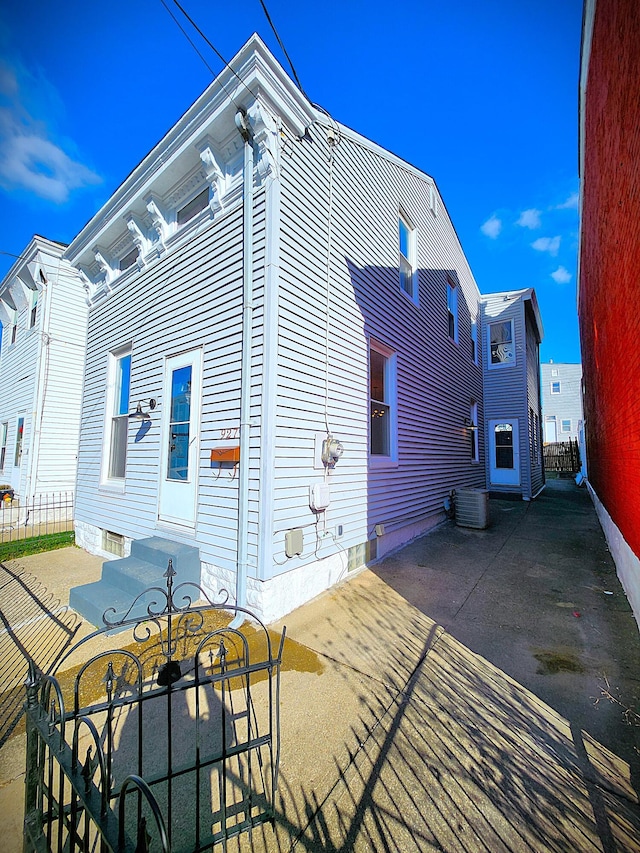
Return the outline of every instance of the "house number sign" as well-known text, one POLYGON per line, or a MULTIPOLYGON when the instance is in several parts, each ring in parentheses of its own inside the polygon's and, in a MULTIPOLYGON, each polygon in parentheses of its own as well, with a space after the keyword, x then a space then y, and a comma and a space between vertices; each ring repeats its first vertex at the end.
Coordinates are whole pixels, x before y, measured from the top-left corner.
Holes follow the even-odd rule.
POLYGON ((232 428, 224 428, 220 429, 220 438, 229 440, 230 439, 239 439, 239 427, 234 427, 232 428))

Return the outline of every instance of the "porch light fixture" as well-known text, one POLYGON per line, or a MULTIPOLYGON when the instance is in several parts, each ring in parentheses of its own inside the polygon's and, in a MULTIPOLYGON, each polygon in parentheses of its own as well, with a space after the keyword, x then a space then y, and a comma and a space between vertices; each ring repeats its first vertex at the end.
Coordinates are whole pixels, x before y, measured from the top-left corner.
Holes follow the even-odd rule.
MULTIPOLYGON (((137 405, 136 410, 128 415, 129 419, 136 420, 150 420, 150 416, 149 412, 143 412, 142 407, 140 400, 137 405)), ((156 400, 152 397, 149 401, 149 410, 152 411, 156 408, 156 400)))
POLYGON ((471 431, 477 431, 478 427, 470 418, 466 417, 465 416, 464 423, 464 427, 471 431))

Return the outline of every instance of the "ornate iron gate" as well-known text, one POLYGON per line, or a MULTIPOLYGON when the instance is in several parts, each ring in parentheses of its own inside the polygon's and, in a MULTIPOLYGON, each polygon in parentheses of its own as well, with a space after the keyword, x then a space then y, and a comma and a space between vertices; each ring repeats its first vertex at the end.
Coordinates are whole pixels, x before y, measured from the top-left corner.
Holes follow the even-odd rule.
POLYGON ((224 603, 213 603, 201 588, 189 582, 174 586, 175 572, 170 559, 166 575, 166 589, 154 586, 138 596, 120 619, 112 608, 103 614, 104 626, 76 644, 58 665, 59 678, 40 673, 32 663, 27 684, 27 768, 25 814, 25 851, 140 851, 202 851, 273 819, 279 760, 279 683, 285 632, 275 638, 279 648, 274 656, 270 632, 250 611, 224 603), (120 648, 104 648, 106 638, 128 628, 120 648), (69 665, 81 660, 74 669, 61 670, 62 663, 69 665))

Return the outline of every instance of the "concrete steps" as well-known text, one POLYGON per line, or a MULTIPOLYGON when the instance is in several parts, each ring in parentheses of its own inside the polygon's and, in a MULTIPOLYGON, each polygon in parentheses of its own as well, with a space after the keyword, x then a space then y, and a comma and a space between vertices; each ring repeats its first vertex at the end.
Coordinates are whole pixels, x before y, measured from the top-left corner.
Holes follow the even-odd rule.
MULTIPOLYGON (((130 557, 103 562, 101 580, 70 589, 69 605, 85 619, 97 627, 104 627, 103 615, 108 608, 117 611, 108 613, 109 621, 115 621, 126 614, 136 597, 150 587, 158 587, 162 590, 166 590, 166 580, 163 576, 171 559, 176 576, 174 580, 174 588, 183 582, 200 583, 200 556, 197 548, 158 537, 151 537, 132 541, 130 557)), ((156 602, 158 609, 164 608, 165 598, 157 592, 150 592, 141 598, 129 615, 133 618, 146 615, 148 604, 156 602)))

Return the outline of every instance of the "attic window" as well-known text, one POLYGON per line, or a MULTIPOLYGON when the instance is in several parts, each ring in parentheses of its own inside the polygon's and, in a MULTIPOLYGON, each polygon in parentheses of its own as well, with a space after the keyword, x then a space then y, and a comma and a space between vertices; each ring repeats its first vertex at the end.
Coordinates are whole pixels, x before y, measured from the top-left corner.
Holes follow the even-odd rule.
POLYGON ((123 271, 129 268, 135 264, 138 258, 139 252, 137 246, 120 259, 119 266, 119 270, 123 271))
POLYGON ((177 212, 177 222, 179 226, 183 225, 189 221, 208 206, 209 202, 209 189, 208 186, 177 212))

